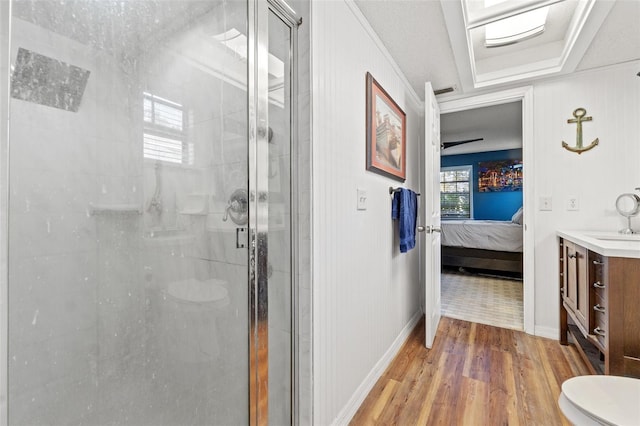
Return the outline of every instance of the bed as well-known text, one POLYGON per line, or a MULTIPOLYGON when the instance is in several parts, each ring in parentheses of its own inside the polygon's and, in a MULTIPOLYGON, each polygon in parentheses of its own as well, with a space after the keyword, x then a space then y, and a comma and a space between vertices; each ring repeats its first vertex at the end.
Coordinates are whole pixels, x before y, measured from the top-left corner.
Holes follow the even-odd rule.
POLYGON ((523 249, 522 224, 517 221, 462 220, 443 220, 441 224, 442 234, 441 244, 442 248, 442 266, 449 266, 508 272, 522 274, 522 255, 523 249))

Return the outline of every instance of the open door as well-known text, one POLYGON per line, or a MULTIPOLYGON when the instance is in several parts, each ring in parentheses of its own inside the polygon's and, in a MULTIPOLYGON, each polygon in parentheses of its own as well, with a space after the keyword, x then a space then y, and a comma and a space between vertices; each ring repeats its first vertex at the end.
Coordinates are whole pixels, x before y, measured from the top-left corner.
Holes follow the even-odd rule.
POLYGON ((436 334, 441 315, 441 267, 440 190, 440 117, 439 107, 436 100, 431 83, 427 82, 425 86, 425 170, 424 176, 425 208, 425 257, 424 261, 425 293, 425 344, 427 348, 431 348, 436 334))

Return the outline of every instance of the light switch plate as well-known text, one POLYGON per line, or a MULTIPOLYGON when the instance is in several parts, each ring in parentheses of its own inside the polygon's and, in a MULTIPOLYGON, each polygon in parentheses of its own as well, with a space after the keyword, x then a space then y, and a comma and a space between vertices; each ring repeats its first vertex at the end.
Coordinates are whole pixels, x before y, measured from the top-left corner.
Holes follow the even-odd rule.
POLYGON ((541 196, 539 200, 539 210, 542 211, 551 211, 552 209, 552 197, 548 196, 541 196))
POLYGON ((361 189, 357 189, 357 210, 366 210, 367 208, 367 194, 366 190, 361 189))

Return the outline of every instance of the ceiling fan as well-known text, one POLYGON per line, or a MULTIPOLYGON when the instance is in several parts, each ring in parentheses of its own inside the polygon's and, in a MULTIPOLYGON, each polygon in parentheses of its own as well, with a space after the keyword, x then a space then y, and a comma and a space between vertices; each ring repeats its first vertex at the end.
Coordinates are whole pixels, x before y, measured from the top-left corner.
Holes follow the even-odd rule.
POLYGON ((441 145, 441 149, 445 149, 459 145, 470 143, 478 141, 482 141, 485 139, 483 138, 474 138, 476 139, 458 140, 460 141, 442 142, 441 145))

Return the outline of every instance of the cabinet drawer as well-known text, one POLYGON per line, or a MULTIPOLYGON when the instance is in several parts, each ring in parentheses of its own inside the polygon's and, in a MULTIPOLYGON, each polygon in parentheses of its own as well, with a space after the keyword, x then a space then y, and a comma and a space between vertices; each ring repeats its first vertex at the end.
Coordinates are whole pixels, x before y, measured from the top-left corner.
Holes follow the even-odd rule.
POLYGON ((593 320, 593 329, 589 331, 594 335, 596 339, 605 350, 606 348, 606 335, 608 332, 608 311, 606 301, 601 298, 597 295, 595 295, 591 313, 593 320))
POLYGON ((606 301, 601 298, 597 295, 595 295, 593 304, 592 309, 592 313, 594 320, 594 326, 602 328, 606 328, 608 321, 608 310, 607 306, 606 301))
POLYGON ((589 251, 590 275, 593 281, 604 281, 604 268, 607 261, 607 258, 595 252, 589 251))
POLYGON ((591 285, 595 296, 606 302, 607 298, 607 286, 605 282, 601 279, 591 279, 592 282, 591 285))
POLYGON ((600 324, 599 326, 597 323, 591 333, 595 336, 595 338, 604 350, 608 349, 607 348, 606 343, 606 335, 608 331, 606 324, 600 324))
POLYGON ((608 305, 606 297, 602 297, 607 294, 606 293, 602 294, 597 292, 594 292, 592 305, 594 308, 593 310, 597 312, 601 312, 600 308, 604 309, 608 308, 608 305))

